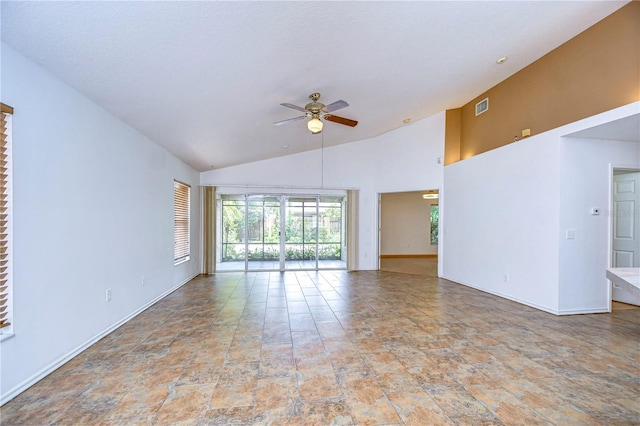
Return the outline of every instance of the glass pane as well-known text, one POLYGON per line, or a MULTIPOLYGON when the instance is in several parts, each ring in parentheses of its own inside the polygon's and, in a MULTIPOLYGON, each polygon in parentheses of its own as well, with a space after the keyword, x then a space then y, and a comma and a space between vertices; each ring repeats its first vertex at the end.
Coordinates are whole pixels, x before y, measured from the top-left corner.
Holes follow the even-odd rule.
POLYGON ((221 246, 220 261, 217 265, 216 270, 245 270, 245 240, 244 236, 245 226, 245 199, 244 195, 223 195, 221 202, 221 223, 220 230, 221 246))
POLYGON ((316 208, 317 198, 305 197, 293 197, 288 199, 286 206, 285 253, 285 269, 316 269, 316 243, 317 225, 316 208))
POLYGON ((430 223, 431 221, 430 236, 431 244, 438 244, 438 232, 439 210, 439 205, 431 205, 430 214, 430 223))
POLYGON ((279 270, 280 246, 280 203, 278 197, 268 196, 251 196, 248 200, 248 269, 253 270, 279 270))
POLYGON ((319 245, 318 250, 319 268, 344 268, 345 264, 342 260, 343 227, 342 220, 343 216, 342 205, 343 207, 342 198, 334 197, 321 197, 319 204, 319 235, 318 239, 319 245))

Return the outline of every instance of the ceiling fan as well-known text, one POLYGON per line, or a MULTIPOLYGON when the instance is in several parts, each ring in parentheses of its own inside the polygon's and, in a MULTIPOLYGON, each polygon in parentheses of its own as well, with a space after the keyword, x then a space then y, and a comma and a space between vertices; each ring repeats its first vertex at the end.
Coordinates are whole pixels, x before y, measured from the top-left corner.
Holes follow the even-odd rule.
POLYGON ((312 102, 308 103, 304 108, 288 103, 281 103, 282 106, 294 109, 305 113, 304 115, 297 117, 280 121, 274 123, 274 125, 280 125, 307 118, 310 119, 307 124, 309 130, 314 134, 321 133, 323 126, 322 120, 329 121, 353 127, 359 123, 357 121, 341 117, 331 114, 332 112, 350 106, 345 100, 339 100, 328 105, 319 102, 320 93, 312 93, 309 97, 312 102))

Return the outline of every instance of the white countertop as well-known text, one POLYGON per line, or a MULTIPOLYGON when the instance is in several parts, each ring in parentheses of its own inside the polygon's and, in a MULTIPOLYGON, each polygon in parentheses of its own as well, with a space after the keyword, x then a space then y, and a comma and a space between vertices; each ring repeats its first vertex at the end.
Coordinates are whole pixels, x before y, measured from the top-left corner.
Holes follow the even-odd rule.
POLYGON ((640 268, 609 268, 606 272, 606 277, 614 283, 618 285, 633 293, 640 293, 640 268))

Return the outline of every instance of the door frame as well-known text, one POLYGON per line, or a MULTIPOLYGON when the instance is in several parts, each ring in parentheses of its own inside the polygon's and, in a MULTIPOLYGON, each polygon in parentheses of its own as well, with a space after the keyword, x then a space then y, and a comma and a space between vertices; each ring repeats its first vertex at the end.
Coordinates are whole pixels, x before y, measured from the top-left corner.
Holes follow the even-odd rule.
POLYGON ((443 223, 443 190, 441 186, 434 186, 427 189, 410 189, 394 191, 377 192, 376 217, 376 248, 375 252, 376 260, 376 270, 380 270, 381 264, 381 253, 382 235, 383 231, 382 226, 382 196, 385 194, 392 194, 420 192, 437 191, 438 195, 438 204, 439 208, 438 217, 438 233, 437 256, 437 276, 441 277, 443 257, 443 234, 444 230, 443 223))
MULTIPOLYGON (((610 163, 609 168, 609 204, 607 214, 609 218, 609 231, 607 257, 608 255, 607 264, 607 268, 611 268, 613 265, 613 257, 614 221, 614 172, 619 171, 640 172, 640 167, 636 164, 614 164, 610 163)), ((608 311, 612 313, 612 302, 613 290, 611 281, 607 280, 608 286, 607 292, 608 294, 608 311)))

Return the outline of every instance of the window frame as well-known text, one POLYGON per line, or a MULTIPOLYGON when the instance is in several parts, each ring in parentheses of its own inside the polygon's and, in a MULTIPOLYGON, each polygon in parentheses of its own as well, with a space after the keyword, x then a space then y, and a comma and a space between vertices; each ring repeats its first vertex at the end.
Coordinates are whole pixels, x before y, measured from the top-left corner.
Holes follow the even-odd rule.
POLYGON ((0 218, 3 222, 0 228, 0 342, 13 335, 13 260, 13 208, 12 197, 13 193, 12 133, 13 108, 0 103, 1 126, 2 145, 0 154, 5 157, 0 159, 0 174, 0 202, 0 218))
POLYGON ((190 260, 191 238, 190 226, 191 204, 191 186, 183 182, 174 179, 174 266, 190 260))

